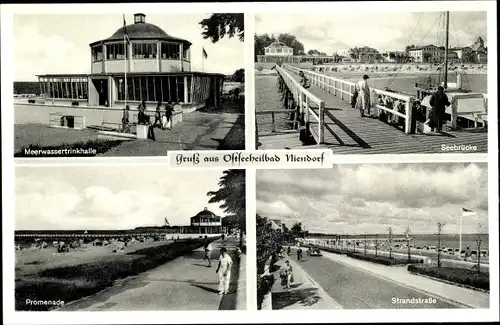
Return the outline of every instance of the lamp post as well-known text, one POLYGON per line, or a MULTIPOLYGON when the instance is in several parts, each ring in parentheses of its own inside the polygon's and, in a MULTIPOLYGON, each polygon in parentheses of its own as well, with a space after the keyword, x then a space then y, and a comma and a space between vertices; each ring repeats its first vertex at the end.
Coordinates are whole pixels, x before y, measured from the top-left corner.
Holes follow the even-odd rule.
POLYGON ((408 261, 411 262, 411 258, 410 241, 410 227, 408 226, 406 230, 407 243, 408 257, 408 261))
POLYGON ((437 260, 438 264, 438 268, 442 267, 441 266, 441 232, 444 225, 444 223, 440 222, 437 223, 438 227, 438 246, 437 248, 438 252, 437 260))
POLYGON ((477 270, 479 274, 480 272, 480 267, 481 249, 480 251, 482 241, 481 236, 482 226, 479 222, 478 224, 478 231, 476 239, 477 247, 477 270))
POLYGON ((392 227, 389 227, 388 232, 389 230, 389 258, 392 259, 392 227))

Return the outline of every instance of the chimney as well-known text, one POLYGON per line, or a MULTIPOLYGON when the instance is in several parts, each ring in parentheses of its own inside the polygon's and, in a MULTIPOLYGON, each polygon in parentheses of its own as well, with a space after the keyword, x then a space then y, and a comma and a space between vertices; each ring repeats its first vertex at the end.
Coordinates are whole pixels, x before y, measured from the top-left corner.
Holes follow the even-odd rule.
POLYGON ((134 15, 134 23, 136 24, 143 23, 147 22, 145 20, 145 14, 141 13, 137 13, 135 14, 134 15))

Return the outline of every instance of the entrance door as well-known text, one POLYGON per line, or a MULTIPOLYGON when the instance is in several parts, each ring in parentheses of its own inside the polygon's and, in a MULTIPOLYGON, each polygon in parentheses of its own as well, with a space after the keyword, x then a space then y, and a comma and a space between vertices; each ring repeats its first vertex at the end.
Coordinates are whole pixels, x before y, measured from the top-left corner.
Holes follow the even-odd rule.
POLYGON ((98 85, 97 88, 99 96, 99 106, 109 106, 108 97, 108 92, 109 94, 108 87, 108 81, 107 79, 103 79, 101 80, 96 80, 98 85))

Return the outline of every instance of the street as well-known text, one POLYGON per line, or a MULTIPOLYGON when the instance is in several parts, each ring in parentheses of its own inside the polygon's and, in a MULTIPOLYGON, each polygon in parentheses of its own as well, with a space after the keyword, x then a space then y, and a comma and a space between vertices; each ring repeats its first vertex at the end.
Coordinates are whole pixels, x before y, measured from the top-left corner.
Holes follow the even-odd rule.
MULTIPOLYGON (((290 258, 295 265, 303 269, 313 282, 317 283, 328 295, 332 299, 345 309, 405 309, 414 308, 418 309, 427 308, 457 308, 457 305, 435 296, 431 296, 400 284, 382 278, 351 266, 346 265, 325 257, 303 255, 303 261, 297 262, 296 252, 294 248, 290 258), (435 298, 435 303, 427 303, 396 303, 395 299, 405 299, 418 298, 427 299, 431 297, 435 298)), ((273 288, 273 308, 293 303, 280 303, 280 300, 285 298, 285 294, 289 300, 291 293, 281 293, 273 288)), ((305 296, 303 291, 311 289, 302 289, 297 282, 291 291, 297 291, 293 296, 298 297, 305 296)), ((302 308, 310 308, 306 304, 302 303, 302 308)), ((277 272, 274 278, 280 279, 277 272)), ((293 275, 297 273, 296 267, 293 275)))

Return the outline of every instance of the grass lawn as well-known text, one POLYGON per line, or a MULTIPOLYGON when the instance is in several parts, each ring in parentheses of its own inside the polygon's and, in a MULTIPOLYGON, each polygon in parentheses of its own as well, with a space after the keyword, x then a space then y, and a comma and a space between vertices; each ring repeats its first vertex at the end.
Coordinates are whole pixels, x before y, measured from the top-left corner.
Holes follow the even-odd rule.
POLYGON ((467 285, 473 287, 489 291, 490 286, 489 273, 479 272, 475 270, 463 269, 459 268, 443 267, 438 268, 437 266, 424 266, 408 265, 408 271, 425 275, 445 280, 459 284, 467 285))

